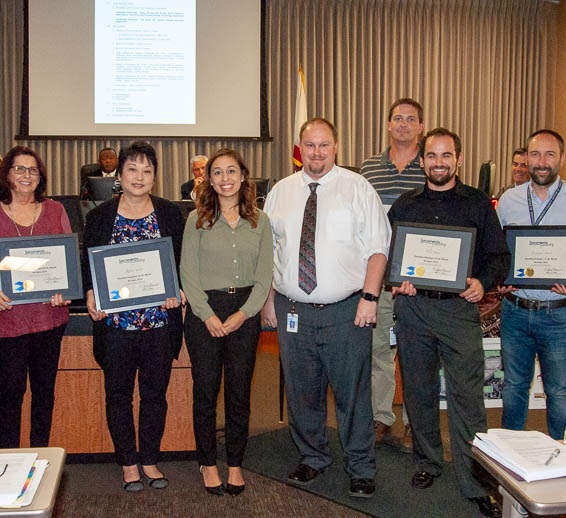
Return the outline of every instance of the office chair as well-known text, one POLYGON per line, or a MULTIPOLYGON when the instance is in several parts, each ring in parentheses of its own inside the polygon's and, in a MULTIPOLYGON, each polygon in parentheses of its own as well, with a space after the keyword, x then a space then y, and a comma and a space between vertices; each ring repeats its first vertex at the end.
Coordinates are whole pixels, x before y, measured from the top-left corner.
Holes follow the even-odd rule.
POLYGON ((479 175, 478 184, 477 188, 481 191, 485 193, 490 198, 493 190, 493 184, 495 177, 496 164, 491 160, 483 163, 480 167, 479 175))

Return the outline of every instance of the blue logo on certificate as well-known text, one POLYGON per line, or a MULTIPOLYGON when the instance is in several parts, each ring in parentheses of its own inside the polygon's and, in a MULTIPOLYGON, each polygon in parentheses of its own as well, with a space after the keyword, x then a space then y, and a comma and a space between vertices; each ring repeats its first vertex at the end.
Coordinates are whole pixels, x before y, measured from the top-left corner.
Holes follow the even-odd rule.
POLYGON ((130 297, 130 292, 129 288, 125 287, 123 287, 118 290, 111 290, 110 293, 110 299, 113 300, 117 300, 126 299, 130 297))

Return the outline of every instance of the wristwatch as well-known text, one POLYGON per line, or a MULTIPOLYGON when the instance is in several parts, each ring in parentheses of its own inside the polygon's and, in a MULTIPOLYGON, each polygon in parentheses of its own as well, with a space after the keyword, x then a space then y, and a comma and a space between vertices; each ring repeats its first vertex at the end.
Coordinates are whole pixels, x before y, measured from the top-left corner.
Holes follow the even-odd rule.
POLYGON ((377 302, 379 298, 379 296, 366 292, 362 292, 361 297, 363 299, 372 302, 377 302))

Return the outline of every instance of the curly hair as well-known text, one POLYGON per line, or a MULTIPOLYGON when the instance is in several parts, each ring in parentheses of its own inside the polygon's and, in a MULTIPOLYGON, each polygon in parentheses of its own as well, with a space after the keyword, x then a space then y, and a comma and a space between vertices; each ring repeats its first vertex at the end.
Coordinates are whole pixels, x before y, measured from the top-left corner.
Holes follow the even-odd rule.
POLYGON ((37 152, 28 147, 22 146, 16 146, 9 151, 0 163, 0 201, 9 205, 12 201, 12 187, 8 179, 9 172, 12 167, 16 157, 22 155, 28 155, 35 158, 40 174, 39 179, 39 183, 34 192, 34 198, 37 203, 41 202, 45 199, 45 195, 47 184, 47 173, 46 166, 37 152))
POLYGON ((211 169, 216 159, 225 156, 232 157, 238 164, 243 176, 243 180, 238 195, 239 213, 240 217, 247 220, 251 224, 252 228, 256 228, 258 223, 259 215, 256 202, 256 185, 249 180, 249 171, 240 154, 234 149, 223 148, 216 151, 210 158, 207 164, 205 178, 203 182, 197 187, 197 198, 196 200, 197 216, 196 228, 210 229, 220 217, 221 212, 218 195, 212 186, 210 180, 211 169))

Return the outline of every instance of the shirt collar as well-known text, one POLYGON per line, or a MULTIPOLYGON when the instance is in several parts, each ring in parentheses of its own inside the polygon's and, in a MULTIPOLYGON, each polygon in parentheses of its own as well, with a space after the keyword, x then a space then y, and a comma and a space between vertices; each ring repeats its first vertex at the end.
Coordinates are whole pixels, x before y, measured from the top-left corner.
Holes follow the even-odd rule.
MULTIPOLYGON (((389 164, 394 167, 393 163, 392 162, 390 154, 391 150, 391 146, 388 146, 382 155, 384 163, 389 164)), ((415 165, 420 168, 420 161, 419 152, 417 149, 417 152, 413 158, 406 167, 410 165, 415 165)))
POLYGON ((320 178, 316 180, 314 180, 304 172, 304 169, 301 170, 301 173, 304 186, 314 182, 323 185, 332 180, 335 175, 339 172, 335 163, 333 167, 330 171, 320 178))

